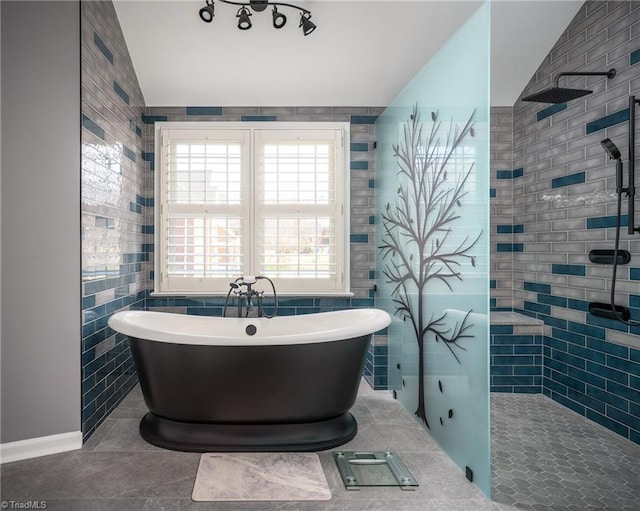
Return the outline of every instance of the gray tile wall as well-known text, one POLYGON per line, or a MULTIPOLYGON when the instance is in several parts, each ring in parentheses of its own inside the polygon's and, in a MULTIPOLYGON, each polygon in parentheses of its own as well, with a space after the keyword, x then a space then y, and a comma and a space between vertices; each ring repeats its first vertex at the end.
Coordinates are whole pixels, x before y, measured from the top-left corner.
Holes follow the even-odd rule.
POLYGON ((85 440, 137 382, 127 341, 121 334, 116 334, 106 326, 108 318, 116 310, 143 307, 147 282, 141 266, 148 255, 143 252, 146 201, 144 193, 145 168, 143 158, 142 117, 144 101, 113 5, 110 1, 81 2, 82 116, 82 272, 83 286, 82 377, 82 429, 85 440))
MULTIPOLYGON (((589 302, 609 302, 612 267, 590 263, 588 257, 590 249, 613 249, 616 202, 615 185, 615 165, 608 160, 599 142, 608 137, 620 148, 626 165, 628 146, 628 98, 631 93, 640 97, 640 1, 587 1, 543 62, 522 93, 523 97, 550 86, 556 74, 565 71, 605 71, 616 67, 617 77, 563 77, 559 86, 592 89, 594 94, 564 104, 554 105, 517 101, 513 109, 513 161, 510 174, 496 175, 492 185, 496 190, 492 211, 501 221, 508 221, 508 199, 503 206, 499 200, 501 177, 512 184, 512 232, 493 236, 513 239, 502 247, 496 243, 492 256, 497 266, 493 267, 495 307, 509 307, 508 292, 502 297, 500 290, 509 286, 508 257, 513 261, 513 309, 544 321, 546 328, 543 349, 543 392, 563 405, 640 444, 640 328, 596 317, 588 313, 589 302)), ((616 302, 630 308, 633 320, 640 320, 640 233, 630 237, 623 228, 620 247, 631 251, 631 264, 619 267, 616 302)), ((636 155, 640 149, 637 137, 636 155)), ((496 116, 494 127, 499 129, 496 116)))
MULTIPOLYGON (((145 195, 153 198, 154 184, 153 174, 154 130, 154 121, 284 121, 304 122, 309 121, 340 122, 350 122, 351 139, 350 168, 351 190, 350 200, 351 210, 351 268, 351 289, 356 300, 370 300, 373 306, 372 288, 374 284, 375 254, 374 196, 375 178, 374 160, 375 120, 384 108, 372 107, 214 107, 147 107, 145 118, 145 140, 147 167, 145 183, 145 195)), ((148 232, 152 232, 153 212, 149 207, 148 232)), ((151 249, 153 242, 153 234, 148 234, 145 241, 151 249)), ((152 271, 153 257, 149 257, 148 276, 152 271)))
POLYGON ((513 186, 513 107, 491 107, 490 112, 490 263, 490 287, 491 307, 510 310, 513 306, 513 252, 502 248, 513 245, 513 186))

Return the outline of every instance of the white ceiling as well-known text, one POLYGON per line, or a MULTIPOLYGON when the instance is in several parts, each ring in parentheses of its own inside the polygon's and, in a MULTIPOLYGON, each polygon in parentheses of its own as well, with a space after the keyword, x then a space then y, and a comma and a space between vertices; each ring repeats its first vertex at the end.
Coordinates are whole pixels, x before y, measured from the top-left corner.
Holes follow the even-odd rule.
MULTIPOLYGON (((253 28, 245 32, 236 29, 236 7, 215 1, 215 16, 212 23, 201 22, 198 13, 206 0, 114 0, 115 7, 147 106, 386 106, 415 74, 482 2, 467 0, 368 0, 288 0, 311 11, 318 30, 305 37, 298 27, 299 17, 293 9, 279 9, 289 17, 287 25, 279 31, 272 28, 270 10, 252 15, 253 28)), ((494 0, 492 4, 491 105, 511 106, 583 3, 576 0, 494 0)))

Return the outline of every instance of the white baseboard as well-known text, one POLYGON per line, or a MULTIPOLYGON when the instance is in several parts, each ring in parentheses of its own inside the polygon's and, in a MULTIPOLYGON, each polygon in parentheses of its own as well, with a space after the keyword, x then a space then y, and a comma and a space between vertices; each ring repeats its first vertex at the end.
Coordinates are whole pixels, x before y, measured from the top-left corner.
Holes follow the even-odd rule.
POLYGON ((5 443, 0 445, 0 463, 5 463, 33 458, 58 453, 80 449, 82 446, 82 435, 81 431, 71 432, 5 443))

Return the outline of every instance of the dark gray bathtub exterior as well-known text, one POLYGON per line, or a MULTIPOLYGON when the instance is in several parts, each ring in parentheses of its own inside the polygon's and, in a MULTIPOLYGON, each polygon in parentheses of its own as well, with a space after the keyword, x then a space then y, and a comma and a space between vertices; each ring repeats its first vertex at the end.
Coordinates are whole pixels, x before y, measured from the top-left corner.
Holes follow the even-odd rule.
POLYGON ((346 443, 356 435, 357 423, 349 411, 355 401, 371 337, 371 334, 350 339, 316 343, 284 345, 208 346, 167 343, 128 337, 143 394, 149 412, 140 423, 140 434, 150 443, 168 449, 199 452, 296 451, 315 451, 329 449, 346 443))

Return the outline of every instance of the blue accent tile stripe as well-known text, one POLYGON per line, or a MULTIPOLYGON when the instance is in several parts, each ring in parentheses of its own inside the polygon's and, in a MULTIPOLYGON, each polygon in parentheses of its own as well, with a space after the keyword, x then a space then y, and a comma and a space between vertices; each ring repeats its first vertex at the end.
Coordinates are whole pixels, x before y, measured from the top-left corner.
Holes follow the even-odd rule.
POLYGON ((524 301, 524 306, 525 310, 530 310, 528 311, 536 312, 542 314, 550 315, 550 306, 544 305, 538 303, 526 301, 524 301))
POLYGON ((367 161, 351 161, 350 164, 350 169, 353 170, 367 170, 369 169, 369 165, 367 161))
POLYGON ((551 293, 551 286, 546 284, 542 284, 524 281, 524 289, 528 291, 533 291, 533 292, 549 294, 551 293))
POLYGON ((83 127, 84 127, 103 140, 105 140, 105 133, 104 129, 87 116, 83 114, 82 117, 82 123, 83 127))
POLYGON ((588 311, 589 302, 582 300, 573 299, 569 298, 568 301, 568 308, 576 310, 584 311, 584 312, 588 311))
MULTIPOLYGON (((617 223, 617 215, 600 217, 587 218, 587 229, 591 229, 606 228, 615 227, 617 223)), ((621 220, 621 226, 628 226, 628 215, 621 215, 620 222, 621 220)))
POLYGON ((630 53, 630 65, 636 64, 636 63, 640 62, 640 49, 639 49, 630 53))
POLYGON ((559 104, 554 104, 538 112, 537 113, 537 121, 540 121, 554 114, 564 110, 568 107, 566 103, 557 103, 559 104))
POLYGON ((129 122, 129 126, 130 128, 138 137, 142 137, 142 131, 140 127, 132 120, 130 118, 129 122))
POLYGON ((552 273, 557 274, 571 275, 580 276, 586 276, 586 269, 584 265, 555 264, 552 264, 552 273))
POLYGON ((495 198, 496 196, 496 190, 495 188, 491 188, 490 191, 490 198, 495 198))
POLYGON ((369 235, 367 234, 351 234, 350 237, 350 242, 353 243, 368 243, 369 239, 369 235))
POLYGON ((524 251, 523 244, 521 243, 497 243, 496 250, 497 248, 497 252, 522 252, 524 251))
POLYGON ((592 133, 629 120, 629 109, 627 108, 591 122, 587 123, 586 128, 586 134, 592 133))
POLYGON ((585 172, 581 172, 573 174, 567 176, 556 178, 552 180, 552 188, 557 188, 585 182, 585 172))
POLYGON ((186 107, 186 115, 222 115, 222 107, 203 107, 186 107))
POLYGON ((241 121, 248 122, 263 122, 276 121, 277 117, 274 115, 245 115, 241 116, 241 121))
POLYGON ((115 81, 114 80, 113 85, 114 90, 123 101, 128 105, 130 104, 130 100, 129 96, 123 88, 115 81))
POLYGON ((141 117, 144 124, 153 124, 156 122, 164 122, 168 120, 168 117, 165 115, 154 115, 148 116, 144 114, 143 113, 141 117))
POLYGON ((112 52, 104 42, 98 35, 95 31, 94 33, 94 42, 96 45, 111 64, 114 62, 114 57, 112 52))
POLYGON ((497 284, 496 280, 492 280, 494 279, 490 280, 490 287, 491 289, 495 289, 496 288, 496 284, 497 284))
POLYGON ((123 145, 123 152, 125 156, 131 160, 131 161, 136 162, 136 155, 132 150, 127 147, 123 145))
POLYGON ((371 188, 375 188, 375 179, 369 179, 368 183, 368 187, 371 188))
POLYGON ((640 281, 640 268, 630 268, 630 279, 640 281))
POLYGON ((552 295, 539 293, 538 296, 538 302, 544 304, 557 306, 567 308, 567 298, 563 297, 554 296, 552 295))
POLYGON ((351 115, 350 120, 351 124, 375 124, 376 120, 377 120, 377 116, 359 115, 351 115))
POLYGON ((351 143, 350 148, 351 151, 356 152, 365 152, 369 150, 368 143, 351 143))
POLYGON ((497 179, 512 179, 524 176, 524 169, 522 168, 512 170, 497 170, 496 175, 497 179))
POLYGON ((509 225, 503 224, 505 225, 497 225, 496 233, 500 234, 524 233, 524 225, 522 224, 509 225))
POLYGON ((369 217, 369 224, 372 225, 376 224, 376 216, 372 215, 370 216, 369 217))

